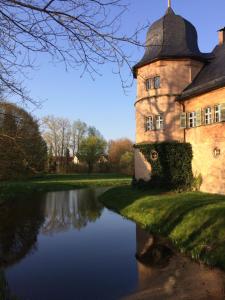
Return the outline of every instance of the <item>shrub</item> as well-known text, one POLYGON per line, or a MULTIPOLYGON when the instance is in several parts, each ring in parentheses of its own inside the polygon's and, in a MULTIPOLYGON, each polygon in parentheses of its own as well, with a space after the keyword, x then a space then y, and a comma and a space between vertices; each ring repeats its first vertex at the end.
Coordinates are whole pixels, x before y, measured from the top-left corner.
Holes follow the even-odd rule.
POLYGON ((192 185, 192 190, 195 191, 199 191, 203 182, 203 178, 201 174, 197 174, 199 175, 195 175, 193 178, 192 185))
POLYGON ((193 156, 191 144, 187 143, 171 142, 161 142, 163 143, 143 144, 139 144, 135 145, 135 148, 140 150, 146 158, 152 167, 151 180, 150 185, 157 186, 163 186, 163 187, 175 190, 187 190, 191 189, 193 180, 192 165, 192 160, 193 156))

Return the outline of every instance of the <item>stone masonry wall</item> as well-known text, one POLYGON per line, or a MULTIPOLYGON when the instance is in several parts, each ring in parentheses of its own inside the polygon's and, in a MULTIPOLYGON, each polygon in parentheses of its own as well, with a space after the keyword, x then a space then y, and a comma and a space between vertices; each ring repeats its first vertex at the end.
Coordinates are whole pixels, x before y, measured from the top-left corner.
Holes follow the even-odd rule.
MULTIPOLYGON (((195 175, 201 174, 203 178, 203 183, 200 189, 205 192, 225 194, 225 122, 207 125, 203 125, 195 128, 186 129, 186 141, 192 143, 194 157, 193 160, 193 171, 195 175), (220 155, 215 158, 214 151, 217 147, 220 151, 220 155)), ((221 103, 225 103, 225 88, 222 88, 211 92, 191 99, 185 102, 185 107, 187 112, 191 112, 199 109, 203 109, 209 106, 213 108, 214 106, 221 103)))
MULTIPOLYGON (((137 97, 135 105, 136 111, 136 143, 147 143, 172 140, 183 141, 184 139, 184 131, 180 129, 180 114, 183 110, 182 105, 175 101, 177 95, 181 93, 186 86, 190 84, 202 67, 202 63, 187 59, 183 59, 179 60, 168 60, 158 61, 140 68, 137 71, 137 97), (158 115, 163 113, 165 129, 161 130, 145 131, 145 117, 158 115), (145 85, 146 79, 155 77, 156 76, 160 76, 161 82, 159 89, 150 89, 148 92, 145 85)), ((137 179, 143 178, 145 180, 150 178, 149 175, 151 167, 147 161, 143 157, 137 149, 135 156, 135 175, 137 179)))

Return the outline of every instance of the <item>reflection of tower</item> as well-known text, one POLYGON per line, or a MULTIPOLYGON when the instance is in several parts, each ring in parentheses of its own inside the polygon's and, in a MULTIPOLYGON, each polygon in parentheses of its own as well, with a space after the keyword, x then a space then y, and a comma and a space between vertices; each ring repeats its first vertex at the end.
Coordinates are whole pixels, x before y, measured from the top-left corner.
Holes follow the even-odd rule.
MULTIPOLYGON (((154 240, 153 236, 148 233, 142 229, 137 225, 136 228, 136 238, 137 256, 141 258, 142 257, 148 252, 146 251, 150 251, 150 248, 153 246, 154 240)), ((138 276, 139 283, 138 285, 140 290, 144 289, 149 286, 149 280, 150 282, 152 276, 154 276, 154 270, 149 266, 139 260, 137 260, 138 276)))
POLYGON ((157 287, 158 283, 157 282, 157 278, 162 278, 162 271, 168 266, 170 262, 170 258, 172 255, 172 251, 165 245, 159 241, 151 234, 141 228, 138 225, 136 228, 136 235, 137 255, 136 253, 137 261, 138 272, 139 284, 139 289, 142 290, 146 288, 152 288, 153 290, 157 287))
POLYGON ((168 246, 166 241, 162 238, 153 238, 152 235, 147 233, 137 226, 136 232, 137 254, 137 264, 139 284, 138 285, 139 290, 136 295, 132 295, 126 298, 127 300, 142 299, 166 300, 181 299, 203 299, 224 300, 224 274, 218 270, 211 269, 192 261, 188 258, 182 255, 173 253, 168 246))

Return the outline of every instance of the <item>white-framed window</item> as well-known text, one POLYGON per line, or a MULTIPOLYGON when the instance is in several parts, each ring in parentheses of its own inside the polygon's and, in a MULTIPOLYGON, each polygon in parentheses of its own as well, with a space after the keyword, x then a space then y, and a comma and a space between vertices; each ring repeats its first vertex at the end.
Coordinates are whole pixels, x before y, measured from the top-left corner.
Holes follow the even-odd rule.
POLYGON ((150 78, 145 81, 146 91, 150 90, 151 88, 151 79, 150 78))
POLYGON ((205 112, 204 116, 205 124, 208 125, 206 124, 211 124, 212 122, 212 108, 211 107, 207 107, 204 112, 205 112))
POLYGON ((145 130, 148 131, 154 130, 154 121, 153 116, 149 116, 145 118, 145 130))
POLYGON ((191 128, 196 127, 196 123, 197 119, 196 116, 196 112, 190 112, 188 115, 188 124, 189 128, 191 128))
POLYGON ((154 88, 156 89, 160 88, 160 76, 156 76, 155 78, 154 76, 154 88))
POLYGON ((164 122, 163 115, 161 114, 159 115, 157 115, 156 118, 156 129, 159 130, 163 129, 164 127, 164 122))
POLYGON ((214 122, 217 122, 215 123, 220 122, 221 122, 221 105, 216 105, 214 108, 214 122))

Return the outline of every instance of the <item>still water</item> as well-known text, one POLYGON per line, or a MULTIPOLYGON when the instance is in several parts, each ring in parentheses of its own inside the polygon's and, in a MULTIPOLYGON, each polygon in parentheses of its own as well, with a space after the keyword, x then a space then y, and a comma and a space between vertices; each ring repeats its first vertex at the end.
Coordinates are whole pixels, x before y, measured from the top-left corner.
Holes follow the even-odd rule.
POLYGON ((149 255, 149 250, 155 242, 153 237, 145 232, 134 223, 125 219, 103 207, 97 198, 105 189, 83 189, 79 190, 49 193, 35 196, 29 199, 18 199, 7 202, 0 210, 0 299, 33 300, 96 300, 119 299, 125 297, 131 297, 131 299, 166 299, 171 296, 171 299, 177 299, 177 291, 184 291, 184 297, 189 292, 184 290, 186 286, 196 284, 192 288, 193 294, 190 299, 198 299, 199 285, 206 284, 210 292, 210 283, 215 291, 215 282, 219 283, 216 292, 220 289, 221 274, 214 274, 209 278, 210 271, 199 269, 198 265, 191 263, 185 258, 176 256, 166 245, 156 245, 149 255), (203 283, 199 278, 203 277, 203 283), (182 289, 182 279, 184 281, 182 289))
POLYGON ((135 256, 136 250, 136 228, 135 224, 104 208, 96 199, 105 189, 84 189, 80 190, 49 193, 30 199, 18 199, 1 208, 0 215, 0 265, 4 270, 4 274, 11 293, 15 295, 20 299, 55 299, 115 299, 134 291, 137 287, 138 276, 135 256))

